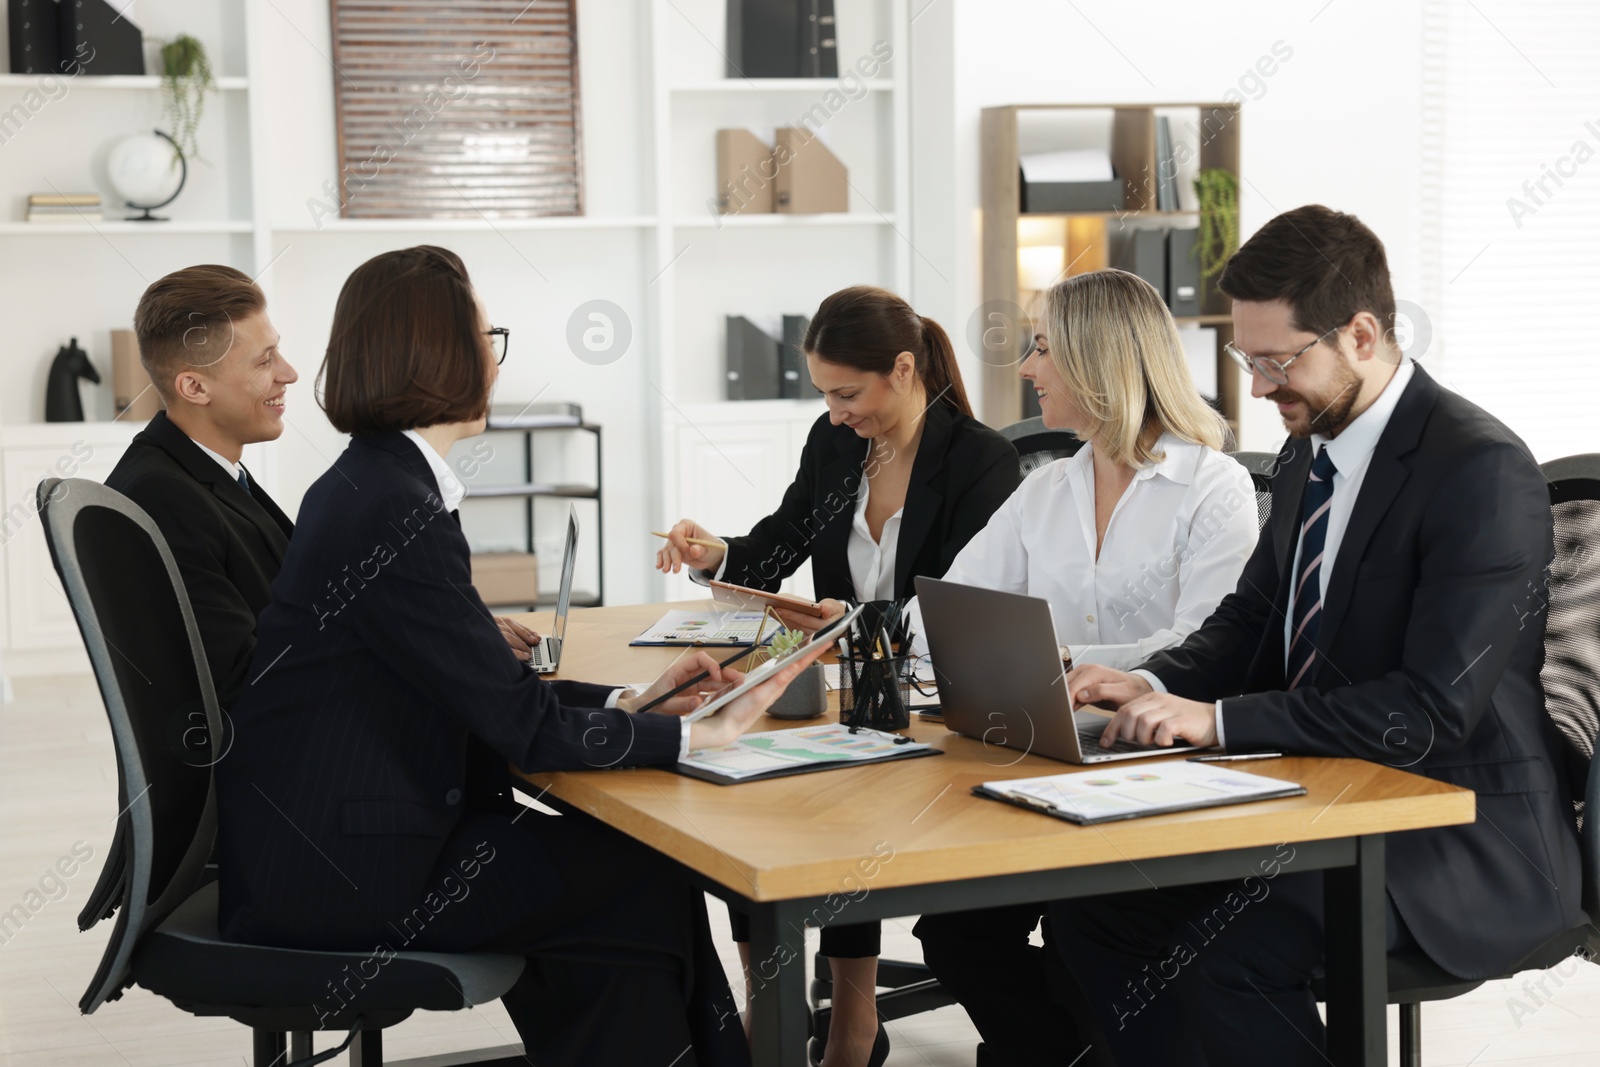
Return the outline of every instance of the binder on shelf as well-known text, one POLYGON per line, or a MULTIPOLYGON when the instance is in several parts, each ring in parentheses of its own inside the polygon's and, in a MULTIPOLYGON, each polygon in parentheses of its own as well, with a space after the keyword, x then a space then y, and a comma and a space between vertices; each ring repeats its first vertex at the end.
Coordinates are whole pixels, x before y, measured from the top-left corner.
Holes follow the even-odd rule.
POLYGON ((1176 166, 1169 117, 1159 115, 1156 121, 1157 209, 1163 211, 1175 211, 1179 210, 1176 174, 1176 166))
POLYGON ((775 399, 780 397, 779 342, 744 316, 726 316, 727 397, 729 401, 775 399))
POLYGON ((720 214, 741 214, 772 213, 774 209, 775 168, 772 148, 746 129, 719 129, 716 134, 717 178, 717 207, 720 214))
POLYGON ((61 5, 58 56, 61 65, 76 64, 73 73, 92 76, 145 75, 142 32, 129 19, 105 0, 66 0, 61 5))
POLYGON ((1117 229, 1110 234, 1108 241, 1112 266, 1137 275, 1147 281, 1164 297, 1167 291, 1167 242, 1165 228, 1146 229, 1117 229))
POLYGON ((839 159, 807 128, 781 127, 776 132, 775 158, 778 164, 775 185, 775 212, 793 214, 840 213, 848 211, 847 170, 839 159))
POLYGON ((783 331, 780 352, 780 397, 786 399, 806 399, 822 395, 811 381, 803 347, 805 334, 809 326, 809 317, 802 315, 783 315, 783 331))
POLYGON ((1200 286, 1200 270, 1197 244, 1198 228, 1171 228, 1167 238, 1167 288, 1164 295, 1172 314, 1176 317, 1197 316, 1201 314, 1200 286))
POLYGON ((58 53, 60 34, 60 8, 56 0, 9 0, 8 19, 10 66, 11 73, 44 75, 58 72, 58 53))
POLYGON ((837 78, 838 72, 834 0, 727 0, 727 76, 731 78, 837 78))

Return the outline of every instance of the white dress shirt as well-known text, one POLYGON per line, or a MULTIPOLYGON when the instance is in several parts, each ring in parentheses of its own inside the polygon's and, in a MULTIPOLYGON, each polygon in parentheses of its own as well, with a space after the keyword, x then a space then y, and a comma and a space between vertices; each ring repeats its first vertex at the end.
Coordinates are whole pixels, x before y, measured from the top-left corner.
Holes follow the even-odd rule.
MULTIPOLYGON (((1376 446, 1414 373, 1414 363, 1404 359, 1379 396, 1334 439, 1316 433, 1310 437, 1312 458, 1324 447, 1335 467, 1322 562, 1319 568, 1320 594, 1325 599, 1340 546, 1376 446)), ((1286 667, 1292 632, 1293 610, 1284 613, 1284 654, 1286 667)), ((1216 701, 1216 732, 1219 746, 1224 746, 1223 700, 1216 701)), ((1166 686, 1150 671, 1138 671, 1157 691, 1166 692, 1166 686)), ((1298 574, 1302 545, 1296 543, 1290 575, 1298 574)), ((1297 591, 1290 589, 1289 605, 1293 605, 1297 591)))
POLYGON ((879 538, 874 541, 867 522, 866 513, 870 495, 870 480, 863 478, 847 544, 847 563, 858 602, 895 600, 895 573, 898 537, 904 512, 904 505, 885 521, 879 538))
MULTIPOLYGON (((445 460, 414 428, 402 431, 419 449, 435 478, 445 511, 454 513, 466 495, 466 488, 445 460)), ((681 721, 679 760, 688 755, 691 724, 686 721, 681 721)), ((604 706, 608 708, 616 708, 620 697, 630 691, 619 687, 611 692, 604 706)))
POLYGON ((228 472, 231 479, 237 482, 242 469, 241 464, 232 461, 196 440, 189 438, 193 443, 220 465, 228 472))
MULTIPOLYGON (((1164 434, 1156 444, 1165 457, 1140 469, 1114 509, 1097 559, 1092 443, 1084 445, 1073 457, 1053 461, 1030 474, 953 562, 944 580, 1048 599, 1058 640, 1067 646, 1075 665, 1093 662, 1125 670, 1158 651, 1176 644, 1201 624, 1226 594, 1233 591, 1258 536, 1257 512, 1249 471, 1226 454, 1164 434)), ((919 604, 912 602, 917 652, 927 651, 919 604)))

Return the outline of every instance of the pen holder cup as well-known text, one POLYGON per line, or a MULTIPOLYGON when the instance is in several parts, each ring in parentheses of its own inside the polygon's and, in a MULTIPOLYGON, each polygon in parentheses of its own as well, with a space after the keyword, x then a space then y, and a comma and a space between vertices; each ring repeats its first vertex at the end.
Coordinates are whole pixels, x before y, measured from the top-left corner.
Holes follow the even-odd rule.
POLYGON ((820 663, 814 663, 804 669, 766 711, 773 718, 796 720, 814 718, 827 711, 827 696, 824 669, 820 663))
POLYGON ((852 656, 849 662, 840 660, 840 724, 890 731, 901 730, 909 726, 916 657, 896 656, 880 659, 852 656))

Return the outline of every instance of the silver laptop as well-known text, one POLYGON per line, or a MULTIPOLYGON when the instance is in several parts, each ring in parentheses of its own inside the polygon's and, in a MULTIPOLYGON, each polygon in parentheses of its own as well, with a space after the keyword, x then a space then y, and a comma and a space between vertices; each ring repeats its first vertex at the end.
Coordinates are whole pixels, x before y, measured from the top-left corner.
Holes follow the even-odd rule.
POLYGON ((920 577, 914 579, 946 727, 992 746, 1002 746, 1079 764, 1198 750, 1196 745, 1152 746, 1119 740, 1112 748, 1101 748, 1100 739, 1108 720, 1104 714, 1074 711, 1068 692, 1049 603, 1043 599, 920 577))
POLYGON ((545 674, 556 672, 559 666, 571 597, 573 577, 576 563, 578 536, 578 525, 575 508, 569 505, 569 518, 559 591, 552 634, 541 634, 541 641, 532 648, 529 665, 536 673, 545 674))

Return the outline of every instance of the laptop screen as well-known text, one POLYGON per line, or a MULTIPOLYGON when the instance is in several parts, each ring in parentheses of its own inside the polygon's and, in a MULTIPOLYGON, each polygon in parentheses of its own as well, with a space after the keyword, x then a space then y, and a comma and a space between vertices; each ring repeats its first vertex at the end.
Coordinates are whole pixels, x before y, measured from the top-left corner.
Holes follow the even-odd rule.
POLYGON ((573 578, 576 564, 578 529, 575 507, 570 507, 569 512, 569 522, 566 540, 559 593, 555 616, 553 636, 558 643, 563 639, 570 602, 573 578))

